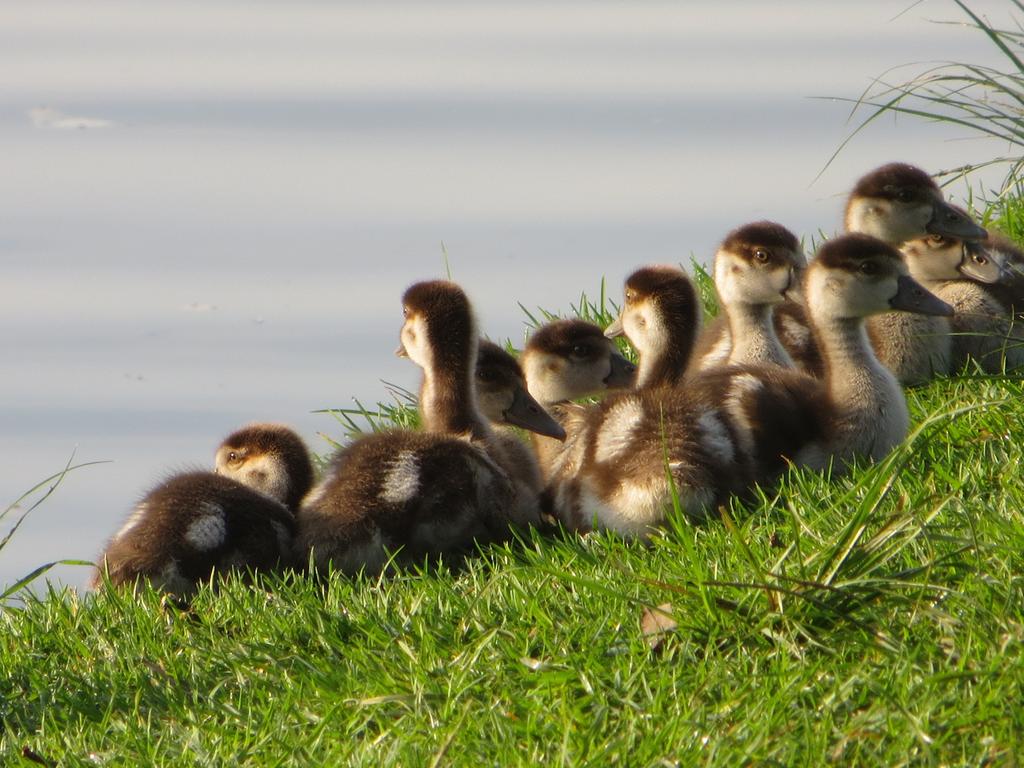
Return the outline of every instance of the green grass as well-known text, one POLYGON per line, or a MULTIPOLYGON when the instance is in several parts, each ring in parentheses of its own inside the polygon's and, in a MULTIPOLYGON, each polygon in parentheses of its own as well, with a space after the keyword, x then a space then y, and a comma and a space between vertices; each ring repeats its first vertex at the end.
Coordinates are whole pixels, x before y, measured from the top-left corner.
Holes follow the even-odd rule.
POLYGON ((112 592, 80 597, 64 591, 7 603, 0 617, 0 765, 18 765, 24 751, 53 765, 528 765, 851 764, 1013 765, 1024 734, 1024 487, 1017 469, 1024 461, 1024 382, 1010 377, 961 377, 908 393, 918 432, 890 459, 838 481, 794 471, 761 503, 725 510, 721 520, 696 528, 679 520, 648 547, 608 536, 540 538, 488 550, 461 572, 410 573, 389 580, 269 578, 254 587, 232 580, 181 608, 149 591, 136 598, 112 592), (656 605, 670 613, 664 633, 645 636, 640 621, 656 605))
POLYGON ((993 21, 964 0, 953 0, 965 20, 941 22, 961 26, 967 31, 984 37, 999 66, 950 60, 924 65, 920 62, 898 66, 883 73, 856 99, 840 99, 853 103, 854 113, 866 114, 852 133, 838 148, 827 163, 826 168, 852 138, 878 118, 889 114, 902 115, 955 127, 977 137, 995 141, 996 151, 1006 153, 980 164, 948 169, 939 174, 951 181, 984 167, 995 165, 1007 168, 999 196, 1011 196, 1019 192, 1019 179, 1024 166, 1024 41, 1024 0, 1006 0, 1004 20, 993 21), (904 75, 909 70, 917 70, 910 77, 904 75))

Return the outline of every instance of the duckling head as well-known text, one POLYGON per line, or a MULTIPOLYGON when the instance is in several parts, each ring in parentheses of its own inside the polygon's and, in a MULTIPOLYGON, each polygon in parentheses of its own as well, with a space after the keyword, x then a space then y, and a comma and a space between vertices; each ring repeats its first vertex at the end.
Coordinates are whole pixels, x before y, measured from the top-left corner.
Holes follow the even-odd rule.
POLYGON ((871 315, 896 309, 921 314, 950 316, 953 312, 952 308, 929 292, 911 277, 898 251, 878 239, 862 234, 848 234, 833 239, 823 244, 808 270, 806 291, 811 315, 819 320, 842 319, 861 319, 871 315))
POLYGON ((294 511, 313 483, 313 470, 308 450, 299 436, 290 428, 277 424, 257 423, 241 428, 230 435, 220 444, 215 457, 215 472, 224 475, 277 500, 294 511))
POLYGON ((939 187, 927 173, 914 166, 901 163, 891 163, 875 169, 858 180, 848 199, 845 214, 846 231, 868 234, 894 245, 932 234, 971 240, 983 240, 987 233, 962 210, 946 202, 939 187))
POLYGON ((970 242, 938 235, 932 235, 905 242, 900 250, 911 274, 918 279, 926 282, 968 279, 987 284, 998 282, 1003 272, 998 258, 991 254, 983 243, 970 242))
POLYGON ((742 226, 728 234, 716 253, 714 261, 714 276, 716 288, 723 305, 743 304, 755 306, 771 306, 781 303, 786 297, 787 292, 799 285, 801 272, 806 269, 807 262, 796 236, 783 226, 773 222, 761 221, 742 226))
POLYGON ((457 370, 469 363, 470 370, 474 367, 477 351, 477 338, 476 323, 469 300, 461 288, 453 282, 437 280, 417 283, 408 288, 402 298, 404 320, 400 334, 400 345, 396 353, 408 357, 423 369, 444 371, 457 370))
POLYGON ((695 290, 685 272, 675 266, 647 266, 637 270, 626 279, 624 290, 624 303, 619 318, 605 329, 605 335, 611 338, 624 334, 641 356, 658 356, 674 346, 681 357, 688 358, 700 321, 700 309, 695 290))
POLYGON ((529 392, 542 404, 549 405, 601 393, 609 389, 630 388, 635 384, 637 368, 619 353, 613 341, 607 338, 601 328, 586 321, 571 319, 550 322, 533 333, 524 350, 521 360, 529 392))
POLYGON ((547 413, 528 391, 523 375, 518 363, 512 355, 493 342, 481 339, 477 361, 475 375, 478 405, 482 414, 492 422, 516 426, 549 437, 564 440, 566 436, 564 429, 547 413))

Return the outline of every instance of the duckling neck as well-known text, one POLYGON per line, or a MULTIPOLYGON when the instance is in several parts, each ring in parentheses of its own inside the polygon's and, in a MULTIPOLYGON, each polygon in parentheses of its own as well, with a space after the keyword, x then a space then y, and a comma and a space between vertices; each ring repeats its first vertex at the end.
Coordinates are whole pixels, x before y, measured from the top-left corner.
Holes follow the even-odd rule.
POLYGON ((657 387, 673 387, 681 381, 689 365, 693 341, 692 337, 683 340, 679 343, 667 343, 664 348, 641 353, 638 367, 637 384, 637 389, 649 389, 657 387))
POLYGON ((906 403, 902 390, 894 375, 881 365, 871 347, 863 318, 834 318, 823 323, 814 323, 817 340, 825 358, 826 386, 835 411, 837 455, 848 456, 859 454, 880 458, 905 436, 909 421, 906 403))
POLYGON ((493 436, 492 430, 478 410, 475 390, 468 374, 461 374, 457 371, 441 373, 428 370, 425 373, 420 393, 420 413, 424 428, 428 431, 456 435, 465 435, 472 439, 487 439, 493 436))
POLYGON ((773 325, 773 310, 771 305, 740 304, 729 307, 727 313, 732 349, 729 359, 729 364, 759 364, 768 363, 793 368, 794 363, 778 338, 773 325))

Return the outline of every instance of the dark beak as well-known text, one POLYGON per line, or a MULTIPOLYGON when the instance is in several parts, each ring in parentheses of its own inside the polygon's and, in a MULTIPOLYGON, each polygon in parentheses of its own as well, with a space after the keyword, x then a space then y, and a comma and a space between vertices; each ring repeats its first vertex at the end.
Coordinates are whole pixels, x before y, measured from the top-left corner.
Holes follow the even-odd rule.
POLYGON ((897 281, 898 291, 888 302, 892 309, 905 311, 918 314, 941 316, 951 316, 955 313, 951 306, 928 291, 912 278, 906 275, 900 275, 897 281))
POLYGON ((935 201, 933 208, 933 215, 926 227, 926 231, 930 234, 956 238, 968 241, 975 241, 984 240, 987 236, 987 231, 976 223, 962 211, 943 201, 935 201))
POLYGON ((512 404, 503 414, 504 419, 507 423, 541 435, 565 441, 566 437, 565 431, 539 404, 525 389, 520 387, 516 389, 512 404))
POLYGON ((604 331, 605 338, 613 338, 623 336, 625 332, 623 326, 622 317, 621 315, 613 321, 604 331))
POLYGON ((635 384, 637 371, 637 367, 620 354, 616 352, 613 352, 610 359, 610 373, 602 382, 610 389, 623 389, 632 388, 635 384))
POLYGON ((963 245, 963 257, 958 270, 967 277, 981 283, 990 284, 998 282, 1003 274, 1003 270, 994 258, 978 243, 965 243, 963 245))

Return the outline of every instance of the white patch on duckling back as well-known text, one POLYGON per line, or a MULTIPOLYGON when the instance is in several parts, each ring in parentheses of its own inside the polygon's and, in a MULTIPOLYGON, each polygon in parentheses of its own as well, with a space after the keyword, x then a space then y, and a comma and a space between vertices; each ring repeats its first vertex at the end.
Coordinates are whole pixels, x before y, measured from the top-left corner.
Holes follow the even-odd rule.
POLYGON ((148 509, 148 505, 144 502, 137 505, 131 513, 128 519, 119 531, 114 535, 114 540, 119 540, 137 526, 143 519, 147 513, 148 509))
POLYGON ((223 544, 227 533, 224 512, 220 506, 212 502, 202 502, 199 507, 197 516, 189 526, 184 537, 186 542, 199 551, 207 551, 215 549, 223 544))
POLYGON ((594 458, 599 463, 607 462, 628 451, 633 443, 634 435, 643 417, 644 412, 639 400, 632 398, 626 398, 613 405, 603 422, 598 432, 596 443, 594 458))
POLYGON ((735 458, 735 447, 728 430, 716 411, 709 409, 705 409, 696 420, 701 432, 701 443, 715 458, 724 463, 732 463, 735 458))
POLYGON ((387 503, 398 504, 406 503, 415 496, 419 489, 419 459, 413 451, 401 451, 388 466, 383 480, 380 498, 387 503))
POLYGON ((749 456, 753 454, 755 447, 755 442, 753 436, 753 426, 750 421, 744 406, 745 399, 763 387, 763 382, 752 374, 745 373, 736 375, 732 380, 728 394, 724 400, 724 406, 727 412, 732 419, 742 451, 749 456))

